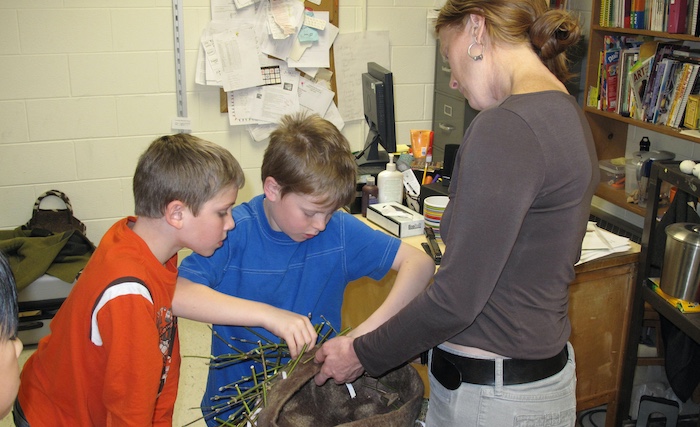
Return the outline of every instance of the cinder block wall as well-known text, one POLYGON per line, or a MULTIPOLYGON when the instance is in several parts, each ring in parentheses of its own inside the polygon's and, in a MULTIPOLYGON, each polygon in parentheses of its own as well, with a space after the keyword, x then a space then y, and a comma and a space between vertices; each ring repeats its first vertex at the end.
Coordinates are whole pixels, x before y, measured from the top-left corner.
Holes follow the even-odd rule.
MULTIPOLYGON (((14 228, 29 220, 34 201, 44 191, 55 188, 68 193, 77 217, 86 223, 90 239, 97 244, 107 228, 119 218, 133 213, 131 179, 138 156, 154 138, 171 132, 171 119, 177 116, 171 1, 166 0, 3 0, 0 6, 0 229, 14 228)), ((410 128, 431 128, 434 54, 435 41, 428 18, 428 11, 441 4, 441 0, 340 0, 340 32, 345 33, 360 31, 389 31, 391 47, 391 68, 394 73, 398 143, 407 144, 410 128)), ((195 85, 193 78, 200 33, 210 19, 209 0, 184 0, 184 18, 188 112, 193 124, 193 134, 218 143, 230 150, 245 169, 247 182, 238 199, 244 201, 261 192, 259 168, 265 143, 254 143, 243 127, 229 127, 226 115, 219 113, 219 89, 195 85)), ((347 122, 344 132, 355 149, 361 149, 367 129, 361 121, 347 122)))

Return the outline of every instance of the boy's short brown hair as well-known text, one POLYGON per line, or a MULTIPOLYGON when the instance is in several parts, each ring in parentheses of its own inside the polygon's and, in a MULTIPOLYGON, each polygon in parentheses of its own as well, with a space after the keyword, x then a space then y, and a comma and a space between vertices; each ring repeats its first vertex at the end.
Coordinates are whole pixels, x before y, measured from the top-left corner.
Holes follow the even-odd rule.
POLYGON ((270 141, 263 158, 261 173, 263 182, 268 176, 275 179, 281 188, 281 196, 292 193, 323 197, 321 203, 336 209, 353 202, 356 191, 356 161, 350 149, 348 141, 332 123, 315 114, 311 115, 299 113, 284 116, 279 127, 271 133, 270 141))
POLYGON ((140 156, 133 179, 133 189, 135 201, 135 214, 139 216, 158 218, 163 215, 168 204, 174 200, 182 201, 191 211, 196 216, 203 205, 214 197, 223 189, 231 185, 241 188, 245 181, 243 172, 238 162, 228 150, 216 144, 188 134, 181 134, 163 136, 153 141, 146 151, 140 156))

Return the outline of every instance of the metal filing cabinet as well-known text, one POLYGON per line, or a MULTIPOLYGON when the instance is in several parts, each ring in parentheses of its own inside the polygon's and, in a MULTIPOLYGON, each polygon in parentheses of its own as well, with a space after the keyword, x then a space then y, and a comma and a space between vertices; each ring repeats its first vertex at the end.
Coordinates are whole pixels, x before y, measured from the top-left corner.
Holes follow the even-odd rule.
POLYGON ((433 161, 444 161, 445 144, 460 144, 467 128, 478 112, 470 107, 461 93, 449 87, 451 70, 448 63, 441 58, 439 40, 436 45, 434 92, 433 129, 434 133, 433 150, 433 161))

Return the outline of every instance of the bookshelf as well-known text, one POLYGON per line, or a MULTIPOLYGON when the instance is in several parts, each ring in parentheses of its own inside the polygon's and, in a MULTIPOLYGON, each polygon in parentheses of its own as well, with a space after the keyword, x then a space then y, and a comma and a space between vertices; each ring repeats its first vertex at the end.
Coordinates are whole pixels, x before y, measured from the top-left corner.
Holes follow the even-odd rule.
MULTIPOLYGON (((700 132, 696 130, 681 130, 668 126, 646 122, 623 116, 614 112, 604 111, 592 106, 584 106, 584 111, 592 130, 599 159, 610 159, 624 156, 626 145, 629 125, 631 125, 694 143, 700 143, 700 132)), ((606 0, 592 0, 591 23, 585 75, 586 77, 584 105, 586 105, 591 88, 597 85, 600 52, 604 50, 604 41, 606 36, 643 36, 666 41, 687 41, 700 42, 700 38, 689 34, 679 34, 641 29, 613 27, 600 25, 601 7, 606 0)), ((616 190, 602 184, 596 192, 597 196, 613 204, 643 217, 647 214, 645 209, 635 204, 628 203, 624 190, 616 190)), ((689 3, 689 9, 693 7, 689 3)))

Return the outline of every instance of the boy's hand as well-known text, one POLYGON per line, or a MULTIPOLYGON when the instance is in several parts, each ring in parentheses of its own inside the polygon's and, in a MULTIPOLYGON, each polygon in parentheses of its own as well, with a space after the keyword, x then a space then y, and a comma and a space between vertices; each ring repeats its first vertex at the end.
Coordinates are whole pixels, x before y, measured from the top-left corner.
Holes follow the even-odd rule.
POLYGON ((355 352, 353 345, 354 338, 344 336, 340 336, 332 339, 323 344, 317 351, 315 355, 315 363, 323 363, 319 372, 314 378, 316 385, 321 386, 330 378, 334 379, 336 384, 341 384, 353 381, 361 375, 364 370, 355 352))
POLYGON ((290 311, 274 308, 267 319, 267 325, 262 325, 269 331, 283 339, 287 344, 292 358, 296 358, 303 348, 306 343, 308 349, 314 348, 317 338, 317 334, 308 317, 290 311))

